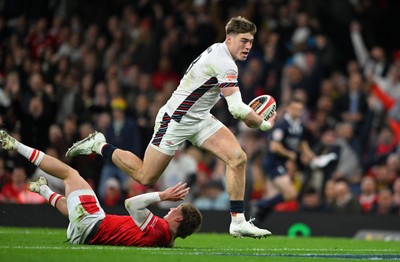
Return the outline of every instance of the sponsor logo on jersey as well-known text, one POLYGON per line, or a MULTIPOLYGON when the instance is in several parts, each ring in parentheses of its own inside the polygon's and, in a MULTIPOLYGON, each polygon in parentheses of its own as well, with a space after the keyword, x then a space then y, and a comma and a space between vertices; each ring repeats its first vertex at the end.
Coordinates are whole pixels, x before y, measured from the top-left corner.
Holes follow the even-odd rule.
POLYGON ((231 69, 227 71, 226 72, 224 76, 225 79, 229 81, 237 81, 238 74, 237 73, 237 72, 231 69))

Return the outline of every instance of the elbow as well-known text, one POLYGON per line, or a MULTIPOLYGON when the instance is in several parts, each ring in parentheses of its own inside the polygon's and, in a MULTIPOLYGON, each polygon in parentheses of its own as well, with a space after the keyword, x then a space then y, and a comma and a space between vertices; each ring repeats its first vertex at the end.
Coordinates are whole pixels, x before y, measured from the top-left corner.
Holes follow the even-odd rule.
POLYGON ((232 105, 228 107, 228 109, 232 116, 236 119, 242 120, 243 119, 248 115, 251 110, 251 108, 246 106, 246 105, 242 103, 243 104, 237 105, 232 105))
POLYGON ((126 199, 124 202, 124 205, 126 209, 130 209, 131 208, 131 204, 129 200, 130 199, 126 199))

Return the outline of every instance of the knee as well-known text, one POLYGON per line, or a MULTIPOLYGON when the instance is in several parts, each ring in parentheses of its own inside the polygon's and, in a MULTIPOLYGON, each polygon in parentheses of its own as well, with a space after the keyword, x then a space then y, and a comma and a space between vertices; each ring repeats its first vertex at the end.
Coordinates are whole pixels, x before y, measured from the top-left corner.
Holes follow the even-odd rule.
POLYGON ((157 181, 157 178, 147 176, 143 174, 139 176, 138 177, 137 182, 142 185, 145 186, 150 186, 154 185, 157 181))
POLYGON ((233 150, 232 150, 228 159, 228 161, 226 164, 232 168, 244 168, 247 162, 247 156, 244 151, 240 148, 239 149, 233 150))

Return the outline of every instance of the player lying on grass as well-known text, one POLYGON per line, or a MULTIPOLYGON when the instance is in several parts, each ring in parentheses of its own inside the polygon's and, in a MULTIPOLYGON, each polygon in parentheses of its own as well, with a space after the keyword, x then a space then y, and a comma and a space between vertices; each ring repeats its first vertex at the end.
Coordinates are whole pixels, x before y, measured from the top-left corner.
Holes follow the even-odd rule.
POLYGON ((30 183, 29 190, 38 193, 45 198, 64 215, 69 217, 70 222, 67 231, 68 241, 73 244, 88 244, 134 246, 149 246, 172 247, 177 237, 185 238, 193 233, 201 226, 202 216, 198 209, 188 203, 182 204, 175 208, 171 208, 168 214, 162 218, 153 215, 146 207, 153 203, 161 201, 180 201, 189 193, 189 188, 180 183, 161 192, 155 192, 139 195, 125 200, 125 206, 130 215, 112 215, 104 213, 94 192, 88 183, 81 177, 77 171, 60 161, 36 149, 26 146, 9 135, 4 131, 0 129, 0 139, 1 147, 6 150, 15 150, 45 172, 63 180, 65 184, 65 196, 53 192, 47 185, 47 180, 42 176, 36 181, 30 183))

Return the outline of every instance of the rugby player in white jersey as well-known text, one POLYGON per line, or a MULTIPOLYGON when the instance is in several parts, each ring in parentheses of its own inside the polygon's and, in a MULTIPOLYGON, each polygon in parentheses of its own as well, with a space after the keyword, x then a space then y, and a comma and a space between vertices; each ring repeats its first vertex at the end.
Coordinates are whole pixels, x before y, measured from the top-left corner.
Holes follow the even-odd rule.
POLYGON ((276 114, 266 121, 259 116, 247 105, 242 101, 241 94, 238 84, 238 68, 234 61, 245 61, 252 47, 255 34, 257 30, 255 24, 242 17, 233 17, 226 25, 226 40, 222 43, 215 43, 196 58, 188 68, 179 85, 165 105, 160 109, 156 118, 153 137, 146 150, 143 161, 129 151, 121 150, 106 142, 103 134, 96 132, 76 143, 66 153, 67 158, 95 152, 112 161, 135 180, 144 185, 150 185, 156 182, 166 168, 176 152, 187 139, 194 145, 212 153, 226 163, 226 188, 230 198, 231 207, 230 211, 231 215, 230 234, 236 237, 250 237, 257 238, 269 236, 271 232, 265 229, 258 228, 245 219, 244 210, 245 175, 247 156, 231 131, 209 112, 222 96, 226 99, 230 113, 236 118, 242 120, 247 126, 267 131, 274 125, 276 114))

